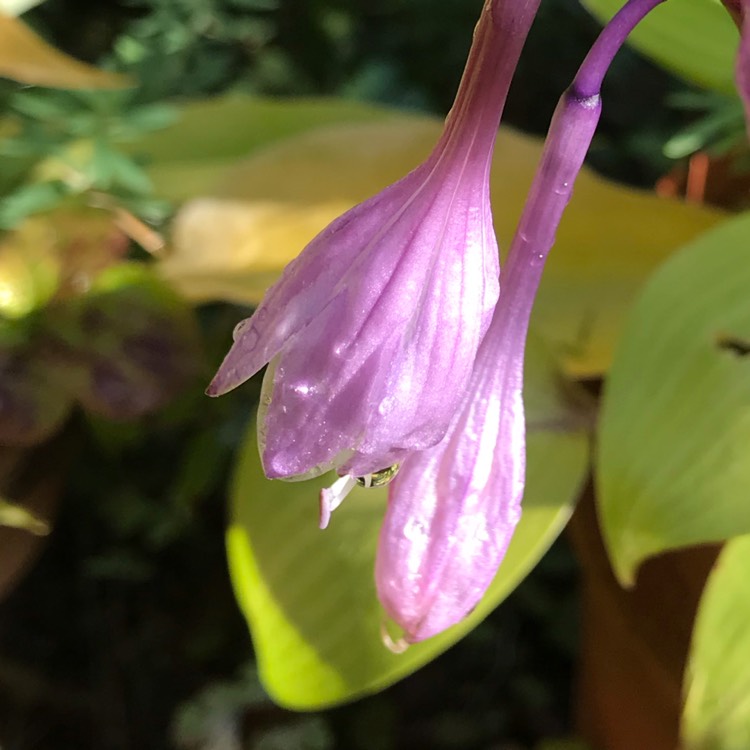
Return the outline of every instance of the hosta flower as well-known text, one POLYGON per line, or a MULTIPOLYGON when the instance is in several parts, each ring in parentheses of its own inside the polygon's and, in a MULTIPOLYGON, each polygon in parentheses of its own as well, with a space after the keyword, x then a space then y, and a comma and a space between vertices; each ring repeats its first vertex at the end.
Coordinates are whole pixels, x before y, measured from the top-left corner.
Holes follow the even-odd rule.
POLYGON ((488 175, 496 131, 513 71, 535 9, 528 3, 509 0, 488 0, 484 7, 458 94, 439 142, 426 162, 395 184, 346 213, 315 237, 267 294, 253 316, 236 327, 234 343, 207 392, 219 396, 242 383, 269 362, 258 421, 263 467, 270 478, 300 478, 335 467, 343 478, 323 494, 323 518, 342 499, 357 477, 374 484, 410 453, 428 448, 441 441, 466 389, 476 354, 498 296, 498 260, 489 202, 488 175))
POLYGON ((557 107, 531 189, 510 248, 504 275, 503 293, 478 354, 470 386, 443 442, 428 450, 409 456, 390 488, 388 508, 380 536, 375 579, 379 597, 389 615, 404 629, 403 643, 417 642, 456 624, 476 606, 498 570, 519 517, 525 466, 525 427, 522 394, 524 348, 529 318, 545 261, 597 125, 601 109, 600 91, 602 80, 612 60, 634 26, 662 0, 629 0, 601 33, 557 107))
POLYGON ((500 302, 496 326, 488 333, 477 360, 465 407, 458 414, 446 438, 437 446, 407 458, 391 485, 389 503, 381 533, 376 564, 376 582, 379 597, 387 612, 403 629, 406 642, 415 642, 431 636, 460 621, 478 603, 497 571, 520 516, 525 464, 525 427, 522 397, 523 361, 526 328, 524 320, 507 316, 507 307, 500 302))
POLYGON ((599 81, 583 74, 563 97, 555 115, 538 171, 511 247, 504 275, 503 293, 478 354, 469 388, 444 440, 432 448, 408 457, 391 485, 388 507, 381 533, 376 564, 376 581, 379 598, 390 616, 404 629, 404 642, 415 642, 436 634, 464 618, 479 602, 498 570, 520 516, 525 476, 525 425, 522 395, 524 354, 529 318, 544 262, 599 119, 600 108, 599 81))

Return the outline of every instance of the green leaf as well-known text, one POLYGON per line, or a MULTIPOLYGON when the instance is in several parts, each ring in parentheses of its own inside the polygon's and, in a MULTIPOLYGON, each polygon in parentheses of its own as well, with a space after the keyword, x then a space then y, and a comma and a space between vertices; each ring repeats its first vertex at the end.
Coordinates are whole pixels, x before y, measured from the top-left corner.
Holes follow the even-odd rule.
POLYGON ((130 147, 131 152, 146 155, 151 162, 149 174, 154 182, 157 194, 172 200, 180 200, 207 193, 229 167, 258 148, 309 129, 340 121, 355 122, 383 119, 397 115, 393 110, 356 102, 331 99, 298 99, 282 102, 238 95, 229 96, 188 104, 181 109, 179 121, 172 126, 146 136, 130 147), (212 138, 206 138, 207 131, 212 133, 212 138))
POLYGON ((254 424, 248 433, 235 474, 232 494, 233 516, 227 536, 230 569, 236 594, 252 630, 261 677, 267 690, 278 703, 294 709, 310 710, 339 703, 384 688, 430 661, 470 631, 511 592, 537 562, 566 523, 586 472, 588 442, 579 416, 580 401, 574 398, 535 343, 527 355, 527 396, 529 429, 528 474, 523 516, 500 571, 483 601, 467 619, 439 636, 413 646, 400 656, 384 648, 379 631, 384 615, 376 597, 373 574, 377 538, 388 490, 357 488, 336 513, 328 530, 318 530, 318 491, 333 479, 331 475, 304 483, 273 482, 264 478, 258 458, 254 424))
POLYGON ((750 745, 750 575, 750 537, 744 536, 733 540, 726 545, 707 583, 697 616, 686 675, 686 698, 682 721, 682 734, 685 750, 746 750, 750 745))
POLYGON ((61 181, 33 183, 24 185, 5 198, 0 206, 0 229, 10 229, 14 228, 30 215, 54 208, 69 194, 69 188, 61 181))
MULTIPOLYGON (((702 86, 726 92, 735 92, 734 64, 739 38, 737 29, 729 14, 718 0, 681 0, 675 3, 664 3, 653 10, 636 28, 629 36, 629 41, 640 51, 681 76, 702 86)), ((623 5, 622 0, 584 0, 584 5, 603 22, 609 20, 623 5)))
POLYGON ((750 440, 750 293, 750 267, 748 249, 750 214, 744 214, 701 236, 666 262, 650 280, 630 315, 606 385, 602 414, 598 468, 599 508, 605 538, 616 575, 626 584, 632 583, 636 566, 646 557, 676 547, 724 539, 750 532, 750 505, 747 501, 750 475, 747 447, 750 440))
POLYGON ((98 88, 113 89, 129 87, 133 83, 127 77, 117 73, 101 70, 72 58, 51 46, 21 21, 0 10, 0 76, 12 79, 24 84, 48 86, 67 89, 98 88))
POLYGON ((744 104, 741 100, 732 98, 724 100, 718 105, 714 107, 704 116, 699 118, 674 135, 664 144, 663 153, 671 159, 679 159, 690 155, 702 149, 712 148, 712 153, 717 153, 717 147, 724 142, 734 145, 745 142, 747 137, 746 130, 744 104))
POLYGON ((128 156, 125 156, 117 151, 111 150, 108 156, 110 174, 113 185, 137 195, 148 195, 153 191, 150 179, 145 171, 128 156))
POLYGON ((122 114, 122 120, 118 125, 121 130, 134 134, 140 134, 147 131, 159 130, 175 124, 179 118, 179 112, 176 107, 162 103, 145 105, 125 110, 122 114))

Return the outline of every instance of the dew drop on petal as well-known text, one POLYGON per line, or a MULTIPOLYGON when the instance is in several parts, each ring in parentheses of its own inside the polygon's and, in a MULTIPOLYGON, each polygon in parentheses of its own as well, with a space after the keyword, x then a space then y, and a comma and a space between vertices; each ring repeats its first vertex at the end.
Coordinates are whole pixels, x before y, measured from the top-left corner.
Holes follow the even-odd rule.
POLYGON ((411 517, 404 526, 403 535, 412 542, 418 542, 424 540, 427 534, 427 529, 425 524, 417 518, 411 517))
POLYGON ((249 319, 243 319, 234 327, 232 335, 233 341, 237 341, 242 331, 245 329, 249 322, 249 319))
POLYGON ((306 396, 310 394, 315 392, 315 388, 306 383, 299 383, 292 386, 292 390, 297 394, 302 396, 306 396))
POLYGON ((400 468, 400 464, 393 464, 393 465, 379 471, 356 478, 357 483, 361 486, 367 488, 373 488, 385 486, 391 482, 395 478, 400 468))
POLYGON ((393 410, 395 399, 391 396, 386 396, 380 403, 378 406, 378 411, 381 416, 385 416, 393 410))

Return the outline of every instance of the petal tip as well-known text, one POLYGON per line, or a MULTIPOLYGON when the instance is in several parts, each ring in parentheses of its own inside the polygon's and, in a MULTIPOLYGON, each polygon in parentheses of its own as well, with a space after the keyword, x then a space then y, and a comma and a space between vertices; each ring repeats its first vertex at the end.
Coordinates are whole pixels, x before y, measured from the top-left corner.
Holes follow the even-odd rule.
POLYGON ((217 397, 222 395, 227 392, 213 379, 206 388, 204 392, 206 396, 213 397, 217 397))
POLYGON ((233 390, 248 380, 254 373, 246 374, 239 371, 236 367, 228 366, 226 362, 220 367, 207 387, 205 393, 209 396, 214 397, 223 395, 233 390))

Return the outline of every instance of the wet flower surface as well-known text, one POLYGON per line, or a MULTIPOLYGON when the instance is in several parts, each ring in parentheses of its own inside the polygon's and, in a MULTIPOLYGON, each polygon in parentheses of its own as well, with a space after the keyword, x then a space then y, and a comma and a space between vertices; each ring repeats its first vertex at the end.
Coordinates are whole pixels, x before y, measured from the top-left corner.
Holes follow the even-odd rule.
MULTIPOLYGON (((400 181, 343 215, 314 239, 269 292, 255 314, 236 329, 235 342, 207 392, 215 396, 234 388, 269 362, 258 423, 264 469, 270 478, 302 478, 336 467, 340 475, 365 476, 387 469, 413 452, 431 447, 442 439, 467 387, 478 348, 498 297, 498 256, 489 201, 488 175, 496 131, 510 81, 533 11, 521 4, 511 12, 498 12, 499 3, 486 3, 459 91, 440 141, 427 161, 400 181)), ((338 503, 348 484, 344 483, 322 499, 327 507, 338 503)))
POLYGON ((634 25, 661 0, 631 0, 601 34, 556 109, 535 177, 510 248, 504 274, 504 290, 479 353, 465 400, 445 439, 437 446, 409 457, 391 488, 387 513, 381 532, 376 567, 376 580, 379 597, 389 615, 404 629, 404 642, 415 642, 439 633, 464 618, 482 598, 501 564, 520 515, 525 478, 525 423, 522 397, 524 354, 530 314, 545 262, 598 123, 601 110, 600 85, 612 59, 634 25))
POLYGON ((525 451, 525 430, 522 392, 525 328, 520 321, 517 327, 498 328, 497 337, 483 345, 476 364, 465 409, 458 414, 445 440, 435 447, 409 457, 391 486, 389 504, 381 534, 376 567, 378 595, 386 610, 404 630, 407 642, 419 641, 436 634, 459 621, 473 609, 493 579, 519 519, 524 485, 525 451))
POLYGON ((543 267, 600 117, 602 77, 633 26, 661 0, 631 0, 603 31, 555 111, 542 158, 510 248, 498 303, 498 261, 489 205, 488 174, 497 124, 520 52, 539 3, 486 0, 457 97, 440 141, 428 160, 401 181, 345 214, 315 238, 269 293, 253 317, 237 327, 234 344, 207 392, 215 396, 235 387, 270 361, 259 411, 259 434, 264 470, 270 478, 305 478, 335 467, 341 477, 320 494, 320 527, 326 527, 331 515, 358 481, 366 486, 391 482, 388 508, 380 536, 375 575, 380 601, 405 634, 395 649, 437 634, 464 618, 480 600, 498 570, 520 516, 525 479, 525 420, 522 394, 525 345, 530 316, 543 267))

